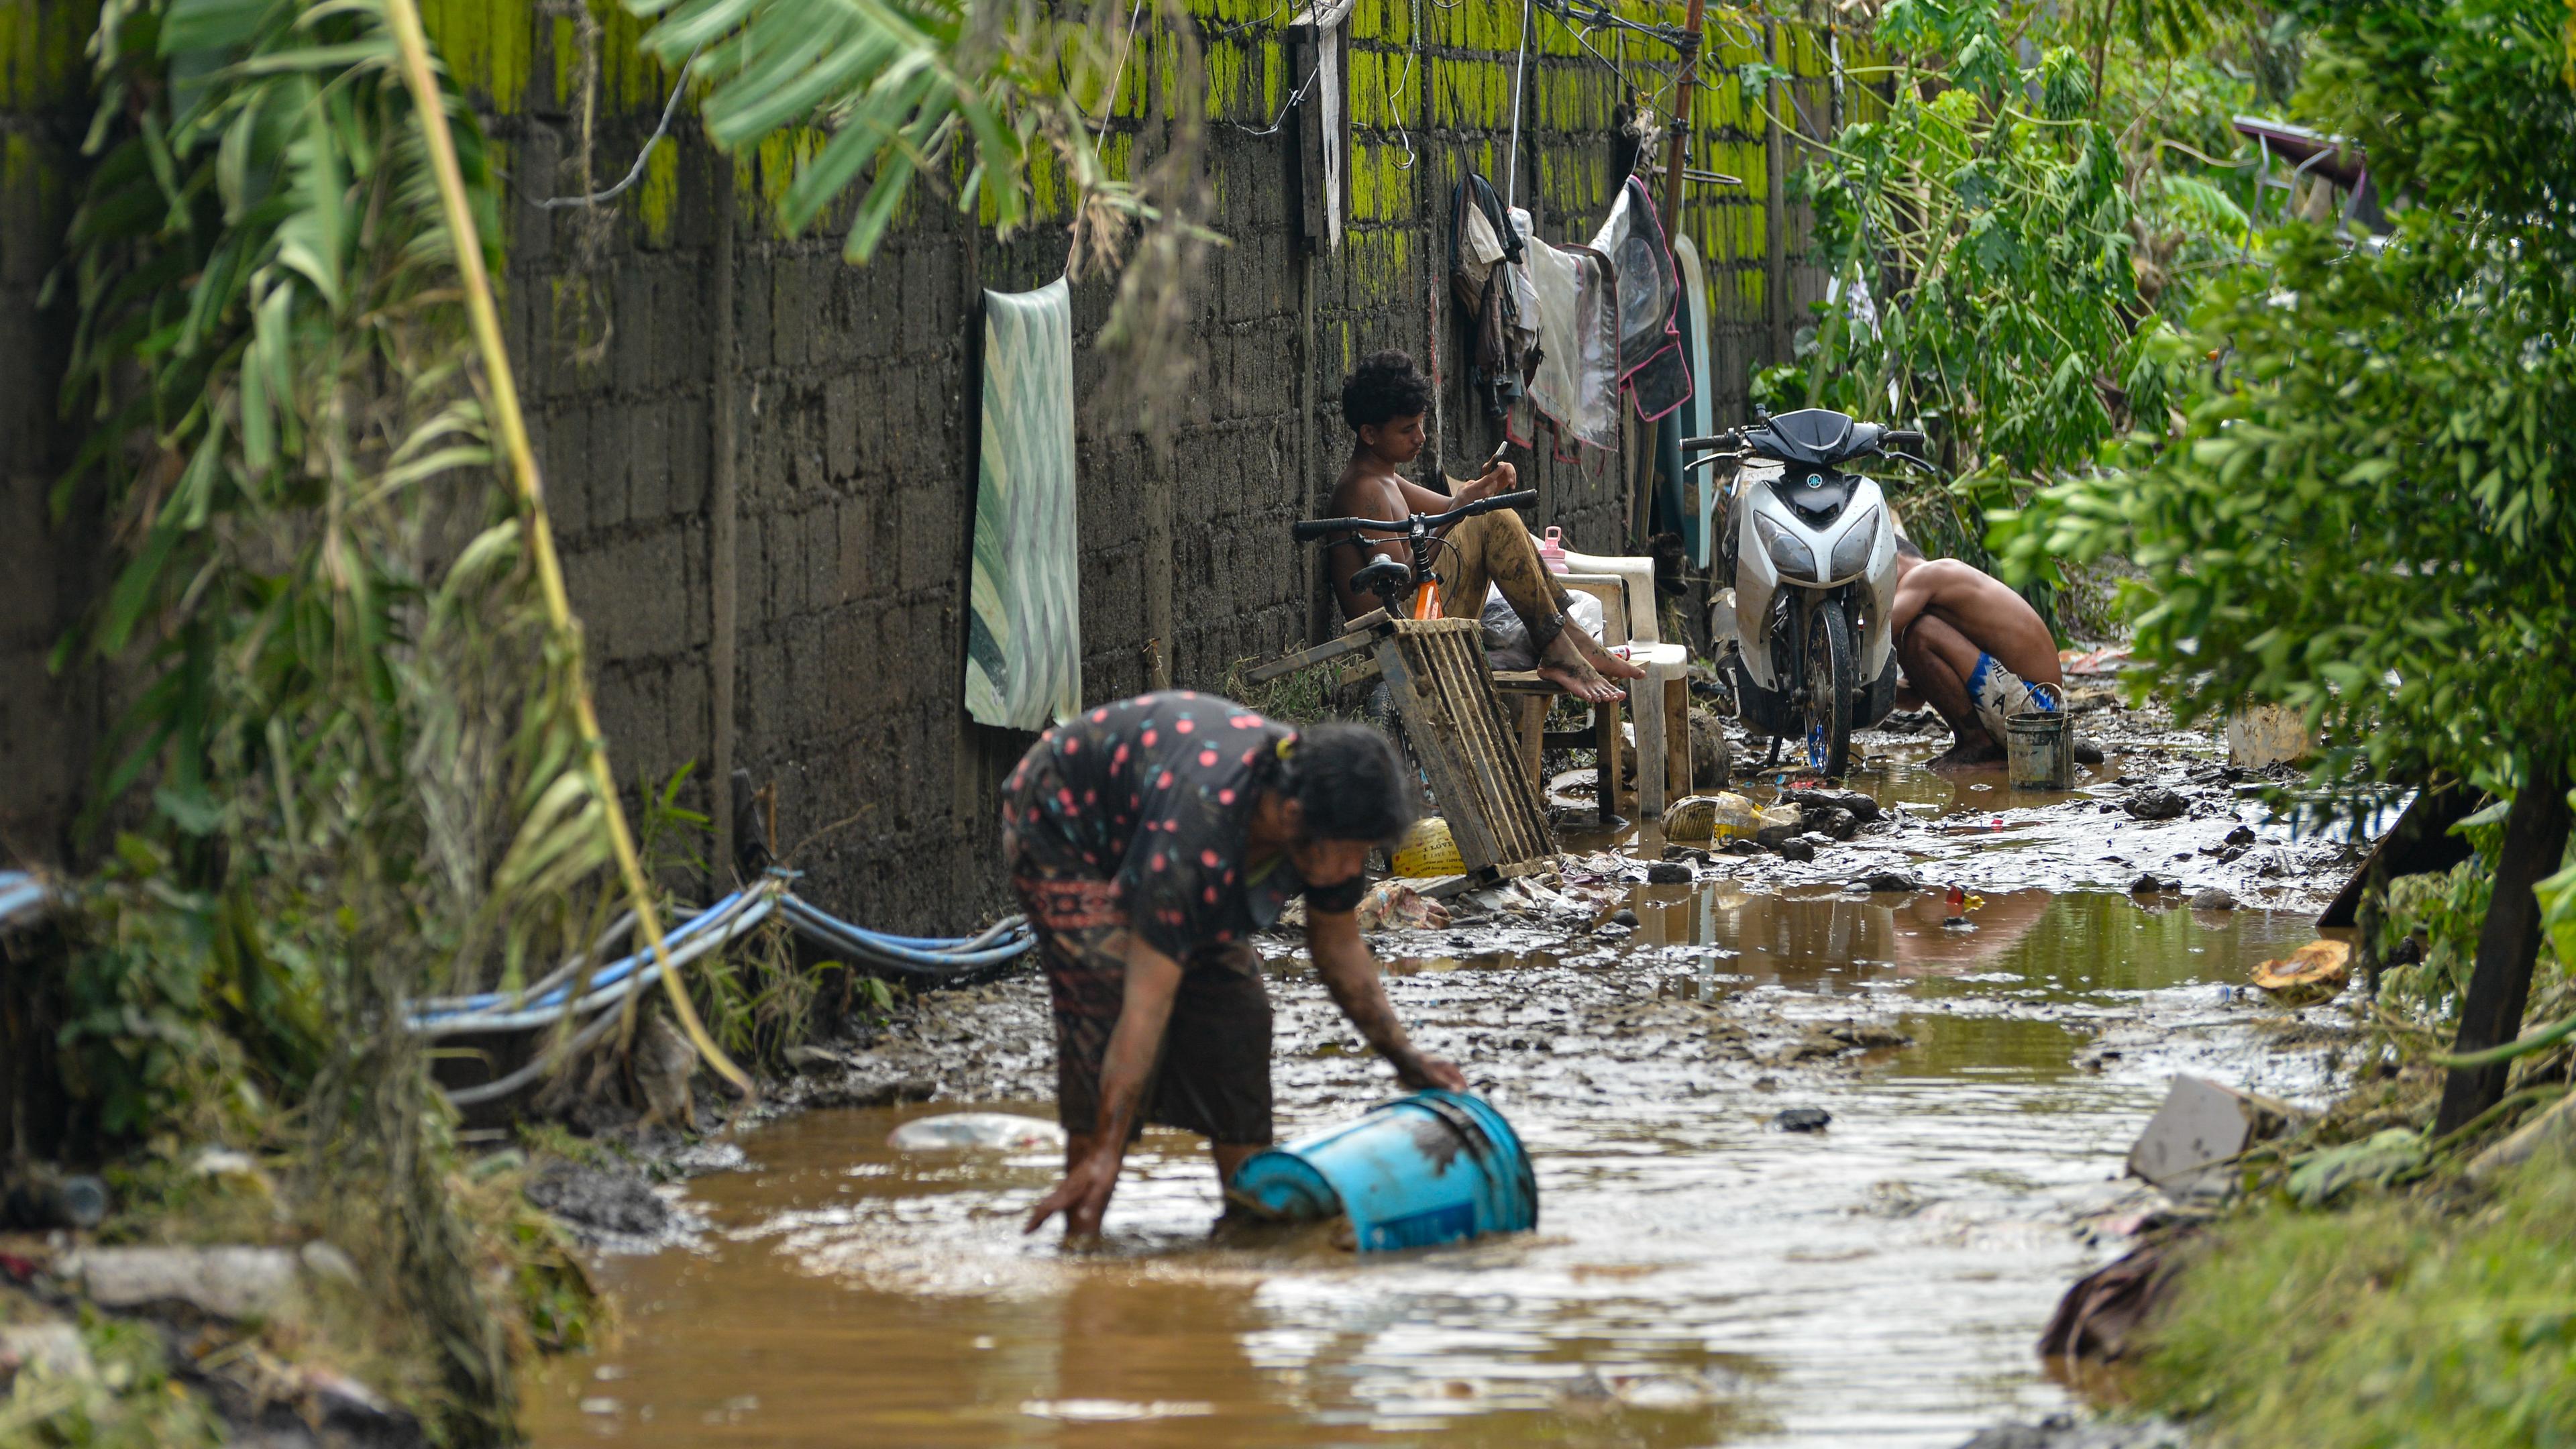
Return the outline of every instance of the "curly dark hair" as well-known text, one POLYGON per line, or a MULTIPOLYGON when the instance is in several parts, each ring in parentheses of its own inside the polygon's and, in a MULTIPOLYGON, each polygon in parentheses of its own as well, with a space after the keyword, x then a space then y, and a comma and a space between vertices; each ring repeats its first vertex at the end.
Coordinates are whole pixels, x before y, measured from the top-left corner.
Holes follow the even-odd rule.
POLYGON ((1366 840, 1390 846, 1416 818, 1412 773, 1386 738, 1373 728, 1360 724, 1329 723, 1304 726, 1291 757, 1286 792, 1303 807, 1304 833, 1311 840, 1366 840))
POLYGON ((1432 399, 1432 385, 1407 352, 1390 348, 1365 357, 1343 383, 1340 406, 1346 421, 1354 430, 1366 425, 1383 425, 1392 419, 1428 413, 1432 399))

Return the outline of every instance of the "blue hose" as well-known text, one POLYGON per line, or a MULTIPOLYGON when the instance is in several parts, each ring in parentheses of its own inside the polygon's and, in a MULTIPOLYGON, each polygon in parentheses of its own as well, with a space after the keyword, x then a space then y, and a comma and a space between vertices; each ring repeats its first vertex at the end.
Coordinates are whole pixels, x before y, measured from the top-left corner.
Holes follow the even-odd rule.
MULTIPOLYGON (((535 1009, 560 1004, 565 998, 566 988, 558 987, 534 998, 523 998, 517 993, 491 992, 438 1000, 435 1004, 416 1009, 416 1019, 428 1019, 487 1010, 507 1004, 514 1009, 535 1009)), ((664 938, 673 949, 739 907, 746 897, 737 891, 673 928, 664 938)), ((589 983, 593 990, 617 984, 650 953, 648 949, 606 964, 591 975, 589 983)))
POLYGON ((1034 942, 1034 935, 1023 928, 997 945, 977 950, 961 949, 956 943, 946 950, 921 949, 844 922, 792 895, 783 901, 789 916, 807 935, 876 964, 917 973, 958 971, 1003 964, 1026 952, 1034 942))

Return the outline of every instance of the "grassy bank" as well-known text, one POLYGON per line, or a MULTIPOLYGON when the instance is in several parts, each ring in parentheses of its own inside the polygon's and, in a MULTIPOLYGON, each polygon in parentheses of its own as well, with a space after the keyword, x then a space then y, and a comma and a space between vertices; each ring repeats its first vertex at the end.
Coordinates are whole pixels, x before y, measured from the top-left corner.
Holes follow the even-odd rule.
POLYGON ((2531 1446, 2576 1444, 2576 1159, 2562 1138, 2486 1193, 2462 1187, 2400 1196, 2372 1195, 2339 1212, 2313 1212, 2279 1201, 2239 1215, 2201 1242, 2157 1323, 2138 1383, 2145 1405, 2198 1420, 2217 1446, 2531 1446))

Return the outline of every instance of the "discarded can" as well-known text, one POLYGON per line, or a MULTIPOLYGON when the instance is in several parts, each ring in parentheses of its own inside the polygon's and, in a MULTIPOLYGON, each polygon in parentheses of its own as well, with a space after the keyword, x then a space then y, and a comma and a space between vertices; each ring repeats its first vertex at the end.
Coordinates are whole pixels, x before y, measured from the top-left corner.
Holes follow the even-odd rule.
POLYGON ((1510 1125, 1495 1109, 1472 1095, 1431 1089, 1383 1104, 1351 1123, 1319 1132, 1255 1155, 1240 1168, 1228 1190, 1229 1199, 1260 1215, 1283 1220, 1321 1219, 1341 1212, 1349 1219, 1354 1245, 1363 1252, 1422 1247, 1535 1227, 1539 1210, 1531 1161, 1510 1125))
POLYGON ((2073 788, 2074 755, 2071 717, 2064 709, 2063 693, 2044 683, 2028 687, 2029 710, 2006 718, 2008 783, 2012 788, 2063 791, 2073 788))

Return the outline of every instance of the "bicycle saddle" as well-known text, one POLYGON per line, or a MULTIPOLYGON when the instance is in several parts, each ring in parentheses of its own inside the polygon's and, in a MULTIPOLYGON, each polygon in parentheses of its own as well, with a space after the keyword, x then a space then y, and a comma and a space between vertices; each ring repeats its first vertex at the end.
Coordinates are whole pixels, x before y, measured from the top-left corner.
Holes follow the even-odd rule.
POLYGON ((1408 588, 1414 580, 1409 566, 1381 552, 1370 564, 1355 571, 1349 584, 1355 593, 1373 593, 1390 598, 1408 588))

